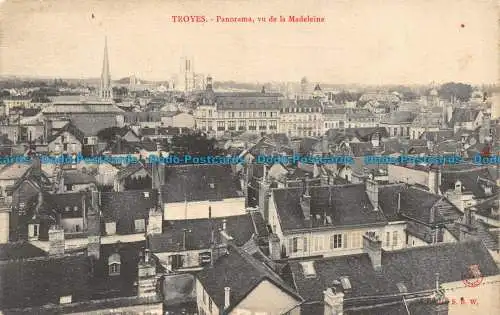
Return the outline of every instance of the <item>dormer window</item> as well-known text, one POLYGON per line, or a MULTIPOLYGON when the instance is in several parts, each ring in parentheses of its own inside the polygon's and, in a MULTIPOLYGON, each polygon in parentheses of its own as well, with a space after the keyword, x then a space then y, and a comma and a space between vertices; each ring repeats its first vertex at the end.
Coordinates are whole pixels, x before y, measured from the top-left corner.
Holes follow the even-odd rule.
POLYGON ((214 189, 215 188, 215 184, 213 183, 209 183, 209 187, 212 189, 214 189))
POLYGON ((39 235, 39 224, 30 224, 28 228, 29 232, 28 230, 29 238, 32 239, 37 239, 39 235))
POLYGON ((316 273, 314 265, 314 261, 306 261, 300 263, 302 267, 304 275, 306 278, 315 277, 316 275, 316 273))
POLYGON ((108 258, 109 275, 112 276, 116 276, 120 275, 120 271, 121 263, 120 255, 117 253, 113 254, 108 258))
POLYGON ((145 230, 145 220, 143 219, 139 219, 134 221, 135 231, 138 232, 144 232, 145 230))

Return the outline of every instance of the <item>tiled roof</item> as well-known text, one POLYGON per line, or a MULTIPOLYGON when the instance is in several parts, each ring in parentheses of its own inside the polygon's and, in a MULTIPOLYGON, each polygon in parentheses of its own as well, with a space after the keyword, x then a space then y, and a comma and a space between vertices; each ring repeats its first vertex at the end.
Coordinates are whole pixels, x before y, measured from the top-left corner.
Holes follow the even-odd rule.
POLYGON ((29 258, 36 257, 41 257, 46 256, 46 252, 28 242, 15 242, 13 243, 0 244, 0 261, 7 260, 13 260, 29 258))
POLYGON ((148 173, 149 174, 150 173, 149 169, 145 167, 142 163, 131 163, 120 169, 116 175, 116 179, 121 180, 125 179, 126 177, 130 176, 139 171, 143 169, 145 169, 148 173))
MULTIPOLYGON (((386 222, 384 215, 381 211, 374 211, 371 203, 366 193, 364 184, 354 184, 350 185, 345 185, 325 187, 310 187, 311 203, 312 227, 329 226, 333 227, 348 226, 354 226, 364 224, 380 224, 386 222), (324 214, 332 218, 332 224, 324 224, 324 214), (316 219, 316 215, 320 215, 321 219, 316 219)), ((290 230, 306 228, 304 217, 300 204, 300 199, 302 192, 302 188, 273 189, 273 196, 279 219, 283 230, 290 230)))
POLYGON ((16 308, 45 305, 50 303, 59 304, 60 297, 65 296, 72 296, 74 301, 80 299, 86 295, 88 291, 88 278, 90 270, 90 264, 86 255, 72 255, 70 256, 60 257, 34 258, 23 260, 12 261, 0 264, 0 277, 2 281, 0 285, 0 309, 16 308))
POLYGON ((382 139, 388 136, 387 130, 382 127, 364 127, 362 128, 355 128, 335 129, 331 129, 326 132, 327 136, 330 141, 339 142, 345 139, 357 138, 361 141, 371 141, 372 136, 379 133, 382 139), (335 141, 335 139, 341 140, 339 141, 335 141))
POLYGON ((481 111, 477 109, 465 108, 455 108, 452 115, 450 122, 451 125, 453 126, 458 123, 471 122, 475 121, 480 112, 481 111))
POLYGON ((248 96, 250 97, 240 97, 236 96, 226 97, 216 97, 217 109, 220 110, 247 110, 252 109, 256 110, 260 109, 265 110, 278 110, 281 106, 281 102, 276 98, 261 97, 265 94, 261 94, 257 97, 248 96))
POLYGON ((255 287, 265 280, 270 282, 299 302, 302 299, 290 288, 272 271, 263 264, 241 250, 231 245, 228 248, 228 254, 221 257, 217 260, 214 267, 205 269, 198 273, 197 277, 208 294, 220 309, 224 306, 224 287, 230 287, 230 299, 231 303, 230 308, 226 310, 228 312, 241 302, 255 287))
POLYGON ((139 219, 147 219, 149 210, 157 206, 157 199, 158 197, 156 191, 151 189, 147 190, 133 190, 121 192, 101 192, 101 207, 104 218, 107 222, 116 222, 116 234, 131 234, 135 233, 134 220, 139 219))
POLYGON ((416 118, 416 114, 412 112, 408 111, 394 111, 396 112, 392 112, 382 119, 381 123, 385 124, 389 124, 394 125, 392 124, 410 123, 416 118))
POLYGON ((50 143, 65 132, 67 132, 71 134, 72 134, 82 145, 84 140, 85 136, 84 132, 77 128, 74 124, 70 122, 70 123, 67 124, 56 133, 48 138, 48 142, 50 143))
POLYGON ((233 176, 230 165, 184 165, 180 166, 165 167, 165 172, 166 176, 165 183, 162 187, 162 194, 165 202, 170 203, 175 202, 211 200, 217 200, 242 197, 240 184, 238 179, 233 176))
POLYGON ((103 113, 124 113, 124 111, 113 104, 107 103, 91 102, 87 103, 83 102, 63 102, 59 103, 55 103, 49 106, 42 109, 42 114, 72 113, 96 113, 94 114, 103 113))
POLYGON ((322 106, 322 102, 316 99, 300 99, 298 100, 284 100, 282 103, 282 107, 285 108, 321 108, 322 106))
MULTIPOLYGON (((439 273, 439 283, 448 283, 462 280, 463 275, 471 265, 479 264, 481 273, 485 277, 499 274, 499 270, 485 246, 480 241, 466 241, 458 243, 443 243, 436 245, 410 248, 386 252, 382 250, 382 271, 375 271, 367 254, 352 255, 318 259, 313 262, 317 277, 306 277, 299 261, 289 263, 295 286, 299 294, 308 301, 322 301, 324 290, 341 277, 347 277, 351 283, 352 289, 344 293, 347 298, 401 293, 396 284, 401 283, 405 285, 409 292, 416 292, 435 288, 436 273, 439 273)), ((344 302, 349 305, 355 302, 344 302)), ((361 301, 356 303, 367 303, 361 301)))
POLYGON ((227 234, 233 237, 234 241, 237 246, 243 246, 251 237, 256 232, 250 214, 231 216, 224 218, 221 217, 209 219, 201 219, 164 221, 164 233, 160 235, 152 235, 149 237, 151 249, 154 253, 163 252, 173 252, 182 251, 184 247, 183 241, 185 228, 191 232, 186 233, 186 250, 209 249, 211 244, 212 230, 214 231, 214 237, 218 238, 219 232, 223 225, 223 220, 226 220, 226 230, 227 234))
POLYGON ((77 170, 67 170, 63 172, 63 177, 64 183, 65 185, 84 184, 96 183, 96 181, 95 177, 89 174, 87 174, 77 170))
POLYGON ((379 203, 384 213, 389 220, 397 220, 403 217, 409 218, 425 224, 451 222, 457 219, 461 216, 461 212, 456 207, 443 197, 415 187, 408 187, 404 184, 382 186, 379 190, 379 203), (400 198, 400 213, 398 216, 398 193, 400 198), (431 209, 434 208, 434 219, 431 221, 431 209))
POLYGON ((486 198, 491 196, 486 194, 484 189, 481 184, 485 184, 492 187, 492 193, 494 194, 498 191, 498 187, 493 184, 493 180, 490 173, 486 167, 470 167, 469 170, 457 171, 452 171, 444 170, 442 173, 442 183, 440 189, 444 193, 450 189, 454 189, 455 184, 457 180, 461 181, 463 189, 466 191, 471 191, 476 198, 486 198), (490 184, 481 182, 481 179, 485 179, 491 181, 490 184))

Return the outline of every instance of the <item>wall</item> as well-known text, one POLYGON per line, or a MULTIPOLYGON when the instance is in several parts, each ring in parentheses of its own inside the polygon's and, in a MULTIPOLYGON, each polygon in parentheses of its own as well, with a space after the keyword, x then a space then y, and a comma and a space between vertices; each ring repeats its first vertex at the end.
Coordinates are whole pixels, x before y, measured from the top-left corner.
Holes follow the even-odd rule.
POLYGON ((64 132, 59 136, 55 139, 51 141, 48 145, 49 152, 63 152, 64 148, 64 143, 67 143, 67 151, 68 151, 72 153, 74 152, 78 153, 82 151, 82 145, 78 139, 77 140, 75 136, 68 132, 64 132), (61 136, 65 136, 64 137, 65 142, 63 143, 62 144, 61 137, 61 136))
POLYGON ((197 278, 196 281, 196 298, 197 302, 198 310, 203 310, 205 314, 211 314, 215 315, 215 314, 219 315, 219 310, 217 306, 212 301, 212 309, 210 312, 209 303, 210 297, 199 280, 197 278))
MULTIPOLYGON (((210 202, 206 201, 188 202, 187 207, 187 219, 208 218, 208 207, 211 206, 212 210, 212 217, 221 217, 246 214, 245 205, 245 197, 240 198, 232 198, 219 201, 212 201, 210 202)), ((186 205, 184 202, 179 202, 175 203, 164 203, 164 220, 180 220, 185 219, 186 205)))
MULTIPOLYGON (((251 311, 253 315, 259 312, 264 312, 269 315, 279 315, 287 312, 296 306, 299 302, 294 298, 275 285, 268 281, 264 280, 248 294, 248 296, 238 304, 231 314, 242 314, 246 311, 251 311)), ((294 311, 298 312, 300 308, 294 311)))
POLYGON ((195 124, 194 116, 186 113, 181 113, 171 118, 173 119, 172 120, 172 125, 173 127, 177 127, 194 128, 195 124))
POLYGON ((428 186, 428 172, 417 170, 412 169, 400 166, 389 164, 388 167, 388 179, 390 183, 399 182, 406 182, 409 184, 417 184, 422 185, 426 187, 428 186))
POLYGON ((155 304, 140 305, 125 307, 103 309, 91 311, 90 312, 66 313, 67 314, 82 315, 87 314, 92 315, 115 314, 122 314, 153 315, 163 315, 163 303, 153 303, 155 304))
POLYGON ((167 305, 171 301, 176 301, 190 299, 196 299, 196 280, 192 274, 185 273, 187 274, 173 274, 164 276, 163 285, 163 291, 164 301, 167 305))
POLYGON ((5 209, 0 209, 0 244, 4 244, 8 243, 10 230, 9 231, 10 214, 9 212, 4 210, 5 209))
POLYGON ((406 247, 406 231, 405 233, 406 225, 405 221, 400 223, 389 223, 383 230, 381 234, 381 238, 382 244, 384 250, 394 250, 401 249, 406 247), (397 240, 395 243, 394 236, 395 231, 397 236, 397 240), (390 236, 389 238, 389 242, 387 245, 387 232, 390 236))
POLYGON ((182 255, 184 259, 182 268, 180 269, 187 268, 193 268, 200 267, 199 256, 200 253, 209 251, 209 249, 201 249, 197 250, 193 250, 173 252, 169 252, 155 253, 159 260, 161 261, 162 265, 169 266, 169 257, 173 255, 182 255))
POLYGON ((481 284, 477 287, 468 287, 461 281, 443 284, 443 286, 446 290, 446 296, 450 299, 449 310, 449 315, 466 315, 473 314, 477 315, 488 314, 496 314, 500 308, 500 299, 498 299, 498 294, 500 291, 500 276, 495 276, 484 278, 481 284), (463 297, 468 304, 461 304, 460 298, 463 297), (471 299, 476 299, 476 304, 469 303, 471 299))
POLYGON ((409 234, 407 238, 408 240, 407 246, 410 247, 428 246, 429 246, 429 244, 419 239, 414 236, 410 235, 409 234))
POLYGON ((60 220, 63 227, 65 232, 77 232, 76 230, 76 226, 79 225, 79 232, 82 232, 83 230, 83 218, 68 218, 60 220))

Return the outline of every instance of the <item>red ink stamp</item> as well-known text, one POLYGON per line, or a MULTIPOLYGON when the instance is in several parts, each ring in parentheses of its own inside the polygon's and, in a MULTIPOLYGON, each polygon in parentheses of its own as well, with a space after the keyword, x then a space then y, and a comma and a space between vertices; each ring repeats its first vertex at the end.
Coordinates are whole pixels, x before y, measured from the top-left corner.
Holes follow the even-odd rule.
POLYGON ((483 277, 482 275, 478 264, 473 264, 475 265, 470 265, 466 271, 462 273, 462 280, 464 284, 468 287, 475 287, 479 286, 482 282, 483 281, 483 277))

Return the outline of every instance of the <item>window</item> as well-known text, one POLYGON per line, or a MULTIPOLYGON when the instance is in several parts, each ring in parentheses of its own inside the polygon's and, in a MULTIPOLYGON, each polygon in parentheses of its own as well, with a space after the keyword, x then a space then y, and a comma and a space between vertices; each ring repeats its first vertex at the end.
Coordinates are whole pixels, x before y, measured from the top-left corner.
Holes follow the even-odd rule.
POLYGON ((292 237, 294 238, 289 239, 289 251, 292 253, 296 253, 298 250, 298 238, 296 237, 292 237))
POLYGON ((228 129, 231 130, 236 130, 236 121, 232 120, 234 121, 229 121, 228 124, 229 125, 228 129))
POLYGON ((109 265, 109 275, 113 276, 114 275, 119 275, 120 273, 120 264, 116 263, 112 263, 114 264, 109 265))
POLYGON ((139 219, 134 221, 135 231, 138 232, 144 232, 145 230, 145 220, 143 219, 139 219))
POLYGON ((269 129, 274 130, 278 129, 277 128, 277 122, 276 120, 272 120, 271 122, 270 120, 270 125, 269 129))
POLYGON ((256 130, 257 126, 257 121, 255 120, 250 120, 249 123, 249 128, 247 129, 252 130, 256 130))
POLYGON ((390 246, 390 232, 386 232, 386 246, 390 246))
POLYGON ((334 234, 336 235, 332 235, 330 239, 330 247, 331 249, 335 249, 342 248, 342 234, 334 234))
POLYGON ((266 130, 267 128, 267 126, 266 121, 259 121, 259 130, 266 130))
POLYGON ((314 247, 315 245, 315 251, 322 251, 324 248, 324 240, 323 236, 319 236, 315 237, 315 242, 314 247))
POLYGON ((110 255, 108 259, 109 275, 112 276, 119 275, 120 273, 120 268, 121 262, 120 255, 117 253, 113 253, 115 254, 110 255))
POLYGON ((29 237, 38 237, 39 235, 39 224, 33 224, 29 225, 29 237))
POLYGON ((308 251, 308 239, 309 238, 305 237, 303 239, 303 251, 306 252, 308 251))
POLYGON ((237 129, 241 130, 245 130, 246 125, 246 121, 244 120, 240 120, 239 123, 239 128, 237 129))
POLYGON ((220 131, 224 131, 225 129, 225 122, 223 121, 217 121, 217 130, 220 131))
POLYGON ((393 246, 398 246, 398 231, 393 231, 393 246))
POLYGON ((209 297, 209 312, 212 313, 212 301, 209 297))

